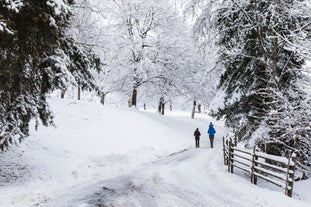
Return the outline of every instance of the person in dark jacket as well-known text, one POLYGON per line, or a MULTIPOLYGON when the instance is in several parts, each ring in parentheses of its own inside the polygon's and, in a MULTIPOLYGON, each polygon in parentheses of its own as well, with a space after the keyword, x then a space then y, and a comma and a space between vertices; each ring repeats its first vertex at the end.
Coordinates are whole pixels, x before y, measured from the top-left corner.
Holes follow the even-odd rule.
POLYGON ((195 144, 196 148, 200 147, 199 144, 200 146, 199 141, 200 143, 200 138, 201 134, 198 128, 197 128, 194 133, 195 139, 195 144))
POLYGON ((216 131, 217 130, 215 130, 213 125, 211 121, 209 127, 208 132, 210 140, 210 145, 212 149, 213 147, 214 138, 216 131))

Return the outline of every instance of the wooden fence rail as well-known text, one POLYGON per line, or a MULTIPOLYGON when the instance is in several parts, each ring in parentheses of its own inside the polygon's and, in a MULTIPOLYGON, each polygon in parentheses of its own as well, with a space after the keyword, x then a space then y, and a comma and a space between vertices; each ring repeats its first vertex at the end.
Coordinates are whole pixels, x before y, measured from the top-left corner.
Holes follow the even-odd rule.
POLYGON ((246 172, 250 174, 251 182, 256 185, 257 183, 257 178, 260 178, 269 182, 284 189, 287 196, 292 197, 294 180, 295 166, 296 156, 294 152, 290 158, 286 158, 267 154, 256 151, 255 147, 251 150, 241 149, 236 146, 236 142, 233 142, 231 138, 227 139, 223 138, 223 146, 224 164, 228 166, 228 172, 234 173, 234 167, 246 172))

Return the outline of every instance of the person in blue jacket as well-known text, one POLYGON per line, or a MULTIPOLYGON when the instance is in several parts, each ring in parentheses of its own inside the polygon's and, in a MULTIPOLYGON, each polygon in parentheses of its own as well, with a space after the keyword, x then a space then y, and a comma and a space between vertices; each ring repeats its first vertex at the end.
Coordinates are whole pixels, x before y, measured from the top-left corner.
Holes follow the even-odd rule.
POLYGON ((208 132, 210 141, 210 145, 212 149, 213 148, 214 136, 215 136, 216 130, 215 130, 213 125, 211 121, 209 127, 209 128, 207 132, 208 132))

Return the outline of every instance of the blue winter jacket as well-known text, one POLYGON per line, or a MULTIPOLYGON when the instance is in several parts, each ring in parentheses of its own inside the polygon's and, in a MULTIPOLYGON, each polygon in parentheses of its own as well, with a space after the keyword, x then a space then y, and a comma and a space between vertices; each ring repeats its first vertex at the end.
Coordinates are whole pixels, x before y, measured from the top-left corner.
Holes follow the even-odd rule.
POLYGON ((214 136, 214 135, 216 132, 214 128, 212 127, 214 126, 210 126, 208 130, 208 134, 212 136, 214 136))

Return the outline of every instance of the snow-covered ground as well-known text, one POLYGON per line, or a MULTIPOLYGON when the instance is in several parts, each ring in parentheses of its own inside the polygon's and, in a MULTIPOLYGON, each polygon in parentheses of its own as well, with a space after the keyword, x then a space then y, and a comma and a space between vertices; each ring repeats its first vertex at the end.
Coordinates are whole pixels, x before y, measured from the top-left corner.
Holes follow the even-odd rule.
POLYGON ((148 207, 178 207, 189 206, 238 207, 242 206, 253 207, 265 206, 270 207, 311 207, 310 191, 311 187, 311 181, 296 182, 294 186, 294 195, 292 199, 285 196, 283 190, 261 181, 258 186, 252 185, 247 177, 243 173, 229 174, 223 164, 221 139, 228 131, 221 121, 216 121, 204 114, 198 115, 193 121, 190 117, 190 112, 168 112, 164 117, 155 113, 121 108, 104 107, 100 104, 57 99, 53 98, 50 102, 55 114, 56 128, 39 127, 39 131, 31 131, 31 136, 19 145, 12 148, 9 152, 1 153, 0 160, 0 207, 92 207, 107 206, 114 207, 118 206, 127 207, 137 206, 148 207), (214 149, 210 149, 206 132, 210 120, 214 123, 217 132, 214 149), (198 127, 202 133, 200 149, 194 148, 194 142, 193 131, 198 127))

